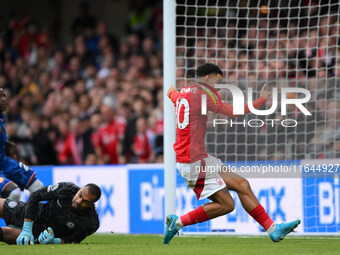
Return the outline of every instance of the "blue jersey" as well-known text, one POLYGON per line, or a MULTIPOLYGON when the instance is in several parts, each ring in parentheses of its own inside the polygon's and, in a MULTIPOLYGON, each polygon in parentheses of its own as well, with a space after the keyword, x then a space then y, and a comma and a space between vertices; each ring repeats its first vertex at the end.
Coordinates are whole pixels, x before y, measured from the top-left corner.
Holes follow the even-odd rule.
POLYGON ((4 176, 17 184, 20 188, 22 190, 28 187, 31 183, 34 178, 36 173, 29 167, 5 155, 5 145, 7 140, 7 136, 5 128, 5 123, 6 119, 5 115, 1 112, 1 117, 0 124, 1 128, 0 139, 0 170, 4 176))
POLYGON ((5 128, 5 124, 6 118, 4 114, 2 113, 1 112, 1 117, 0 124, 1 128, 0 139, 0 158, 3 158, 5 155, 5 144, 7 140, 7 136, 5 128))
POLYGON ((6 198, 15 187, 16 189, 16 186, 12 187, 14 188, 12 189, 8 192, 7 191, 5 197, 4 195, 4 190, 6 186, 10 183, 14 183, 13 182, 4 177, 1 177, 0 175, 0 198, 6 198))

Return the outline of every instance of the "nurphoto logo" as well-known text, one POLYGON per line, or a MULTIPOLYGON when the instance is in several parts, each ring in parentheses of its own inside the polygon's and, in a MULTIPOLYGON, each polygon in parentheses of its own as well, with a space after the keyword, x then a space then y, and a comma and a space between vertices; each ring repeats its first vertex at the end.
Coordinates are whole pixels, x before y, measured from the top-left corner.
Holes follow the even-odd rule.
MULTIPOLYGON (((281 115, 286 117, 287 113, 287 105, 295 105, 304 115, 309 116, 313 115, 302 105, 308 102, 311 98, 311 94, 309 90, 302 88, 298 88, 286 87, 281 89, 281 96, 280 101, 281 105, 281 115), (305 97, 297 98, 287 98, 287 94, 292 93, 301 94, 305 97)), ((228 124, 232 127, 234 125, 240 125, 252 127, 260 127, 266 124, 274 128, 274 124, 278 122, 284 127, 294 127, 298 124, 296 120, 292 119, 264 119, 266 120, 258 119, 253 119, 236 122, 232 120, 220 119, 213 119, 213 126, 216 127, 216 125, 228 125, 228 124)), ((245 98, 243 92, 237 87, 232 85, 224 84, 217 84, 215 88, 229 89, 232 95, 233 99, 233 103, 232 103, 234 115, 244 115, 244 104, 245 98)), ((272 94, 272 105, 270 109, 262 110, 255 109, 253 105, 253 100, 252 96, 253 92, 252 88, 248 88, 247 95, 248 93, 248 105, 250 112, 256 115, 265 116, 270 115, 276 111, 279 102, 278 97, 278 89, 273 87, 272 94)), ((202 99, 201 114, 206 116, 207 112, 207 94, 202 94, 202 99)), ((209 95, 213 97, 210 93, 209 95)), ((216 100, 213 98, 214 102, 216 100)))

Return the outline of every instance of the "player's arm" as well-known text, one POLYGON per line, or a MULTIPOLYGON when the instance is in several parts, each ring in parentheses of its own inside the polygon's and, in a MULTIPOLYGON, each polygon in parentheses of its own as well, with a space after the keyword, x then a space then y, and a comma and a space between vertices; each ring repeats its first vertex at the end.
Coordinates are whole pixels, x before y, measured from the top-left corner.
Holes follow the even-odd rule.
POLYGON ((25 208, 25 217, 23 227, 21 232, 16 240, 17 245, 21 245, 34 244, 34 237, 32 232, 33 226, 33 222, 38 214, 39 206, 39 202, 42 201, 51 200, 57 197, 57 195, 60 190, 60 186, 64 186, 65 183, 61 183, 59 184, 51 185, 40 189, 36 191, 31 194, 25 208))
POLYGON ((31 194, 26 205, 25 214, 25 218, 27 219, 34 220, 35 218, 38 214, 39 206, 39 202, 44 201, 53 200, 57 198, 60 191, 65 187, 69 185, 73 185, 74 184, 62 182, 57 184, 47 186, 40 189, 36 191, 31 194))
POLYGON ((59 238, 54 236, 54 233, 52 228, 50 227, 43 231, 39 236, 38 240, 40 244, 53 244, 74 243, 79 243, 83 240, 88 236, 94 233, 98 230, 99 226, 99 221, 97 213, 96 215, 92 217, 97 217, 93 220, 89 220, 87 224, 78 226, 78 227, 75 232, 72 232, 72 234, 67 235, 60 237, 59 238))
POLYGON ((179 95, 179 93, 173 85, 172 84, 169 90, 168 89, 167 95, 171 100, 174 104, 175 104, 179 95))
MULTIPOLYGON (((267 91, 266 90, 266 85, 267 87, 266 83, 262 88, 260 93, 260 97, 252 102, 253 105, 255 109, 257 109, 267 102, 267 101, 271 94, 267 91)), ((228 103, 224 102, 221 106, 217 111, 217 112, 230 117, 235 117, 239 115, 233 115, 233 106, 228 103)), ((244 107, 244 114, 248 114, 250 111, 248 104, 245 104, 244 107)))
MULTIPOLYGON (((0 116, 0 122, 2 122, 6 123, 6 117, 4 113, 1 113, 0 116)), ((2 128, 0 128, 0 135, 3 131, 2 128)))
POLYGON ((52 200, 57 198, 58 194, 65 186, 70 185, 74 185, 70 183, 59 183, 57 184, 51 185, 40 189, 36 191, 31 194, 25 208, 25 217, 23 226, 22 230, 20 234, 16 240, 17 245, 21 245, 34 244, 34 237, 32 233, 33 222, 38 214, 39 206, 39 202, 44 201, 52 200))

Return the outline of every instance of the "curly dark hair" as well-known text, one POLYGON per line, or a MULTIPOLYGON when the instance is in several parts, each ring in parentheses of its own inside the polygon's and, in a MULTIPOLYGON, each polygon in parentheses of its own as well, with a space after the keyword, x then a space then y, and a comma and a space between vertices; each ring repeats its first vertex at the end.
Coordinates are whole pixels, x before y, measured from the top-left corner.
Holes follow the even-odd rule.
POLYGON ((6 156, 7 156, 13 159, 18 161, 20 157, 20 155, 17 147, 15 143, 12 142, 7 140, 5 143, 5 152, 6 156))
POLYGON ((219 75, 223 76, 222 70, 216 65, 211 63, 205 63, 203 64, 197 68, 196 72, 196 76, 199 77, 203 77, 210 74, 221 74, 219 75))
POLYGON ((97 185, 93 183, 90 183, 84 186, 89 188, 88 189, 88 190, 90 194, 95 196, 96 198, 94 202, 100 199, 101 195, 101 190, 97 185))

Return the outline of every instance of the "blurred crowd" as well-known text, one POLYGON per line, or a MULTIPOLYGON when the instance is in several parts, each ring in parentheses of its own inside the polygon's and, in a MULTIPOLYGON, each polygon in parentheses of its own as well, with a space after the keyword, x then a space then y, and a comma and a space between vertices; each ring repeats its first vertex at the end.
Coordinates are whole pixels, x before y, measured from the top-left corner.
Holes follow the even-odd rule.
POLYGON ((22 159, 28 164, 37 165, 78 164, 109 164, 163 162, 163 78, 161 30, 162 10, 160 6, 131 9, 127 18, 126 36, 119 39, 108 32, 106 23, 92 16, 90 4, 84 1, 80 6, 81 13, 74 20, 70 29, 74 40, 64 45, 57 45, 46 27, 36 22, 31 16, 14 14, 10 20, 0 25, 0 87, 4 88, 7 98, 8 105, 6 129, 9 139, 17 143, 22 159))
MULTIPOLYGON (((70 30, 74 40, 63 45, 57 44, 46 27, 36 22, 31 16, 13 15, 11 19, 0 24, 0 87, 5 88, 8 104, 6 129, 10 140, 17 143, 23 161, 31 165, 151 163, 163 161, 163 103, 162 8, 161 4, 150 6, 137 4, 128 12, 126 24, 126 36, 119 38, 109 33, 106 23, 92 16, 90 5, 83 1, 80 15, 75 18, 70 30)), ((280 116, 280 109, 267 119, 295 119, 299 123, 293 128, 285 128, 280 125, 251 128, 244 125, 208 127, 207 143, 209 152, 229 161, 256 160, 271 160, 340 157, 340 50, 339 46, 340 22, 338 14, 330 11, 321 12, 315 7, 301 8, 300 16, 293 19, 279 18, 280 12, 274 17, 261 18, 257 15, 248 18, 224 14, 217 17, 214 12, 206 11, 213 16, 201 20, 185 12, 191 9, 182 7, 178 8, 176 53, 177 57, 177 88, 185 87, 194 79, 194 71, 197 66, 205 62, 217 63, 223 71, 227 84, 233 84, 244 90, 245 96, 249 87, 253 88, 255 99, 263 81, 268 82, 269 88, 300 87, 310 90, 313 97, 306 106, 313 116, 306 116, 294 105, 289 106, 287 116, 280 116)), ((231 94, 221 91, 222 99, 231 102, 231 94)), ((245 120, 260 118, 250 113, 245 120)), ((301 96, 294 93, 287 96, 292 99, 301 96)), ((235 121, 242 121, 245 117, 238 117, 235 121)))
MULTIPOLYGON (((306 106, 313 116, 305 116, 295 105, 288 105, 287 115, 282 117, 279 100, 277 111, 270 116, 263 117, 252 114, 236 118, 237 122, 241 123, 245 119, 262 119, 265 124, 257 128, 242 125, 220 125, 216 128, 210 125, 207 138, 208 152, 217 155, 226 161, 302 159, 315 158, 340 158, 340 152, 340 18, 339 13, 324 6, 309 5, 298 7, 299 11, 296 17, 284 17, 284 9, 265 14, 251 10, 244 17, 239 13, 235 12, 233 16, 226 18, 226 13, 217 13, 208 8, 200 13, 190 13, 190 8, 180 10, 182 17, 189 17, 181 21, 186 25, 185 29, 180 27, 177 32, 177 87, 183 87, 191 83, 186 77, 194 79, 194 73, 195 67, 207 61, 217 64, 225 74, 225 83, 237 86, 244 91, 246 102, 248 88, 252 88, 254 92, 253 99, 257 98, 263 83, 267 82, 270 90, 275 87, 279 90, 284 87, 298 87, 308 89, 313 96, 306 106), (279 123, 285 119, 293 119, 297 121, 296 127, 285 128, 279 123), (276 119, 274 127, 265 119, 276 119)), ((220 91, 222 100, 232 102, 231 93, 220 91)), ((294 93, 290 93, 286 96, 290 99, 304 97, 304 95, 294 93)), ((272 106, 269 101, 263 109, 272 106)))

